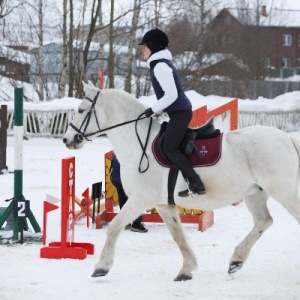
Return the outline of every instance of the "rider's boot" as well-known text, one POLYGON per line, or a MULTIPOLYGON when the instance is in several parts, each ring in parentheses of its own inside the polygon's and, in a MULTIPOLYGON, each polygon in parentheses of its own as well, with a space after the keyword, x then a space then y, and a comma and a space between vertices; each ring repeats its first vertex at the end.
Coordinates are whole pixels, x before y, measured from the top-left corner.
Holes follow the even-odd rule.
POLYGON ((183 176, 187 179, 189 186, 187 190, 179 192, 178 195, 182 197, 186 197, 192 194, 196 194, 200 195, 205 194, 205 188, 199 176, 194 170, 189 161, 183 154, 178 151, 174 151, 172 152, 168 152, 167 155, 168 159, 181 171, 183 176))

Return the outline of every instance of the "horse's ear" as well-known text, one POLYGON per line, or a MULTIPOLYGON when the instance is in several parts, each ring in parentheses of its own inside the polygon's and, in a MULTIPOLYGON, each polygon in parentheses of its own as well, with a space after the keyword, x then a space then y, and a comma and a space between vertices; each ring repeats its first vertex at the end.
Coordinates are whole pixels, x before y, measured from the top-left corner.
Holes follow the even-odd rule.
POLYGON ((88 81, 88 85, 94 88, 96 88, 94 84, 89 80, 88 81))
POLYGON ((83 86, 83 90, 86 91, 88 87, 88 86, 83 80, 82 82, 83 86))

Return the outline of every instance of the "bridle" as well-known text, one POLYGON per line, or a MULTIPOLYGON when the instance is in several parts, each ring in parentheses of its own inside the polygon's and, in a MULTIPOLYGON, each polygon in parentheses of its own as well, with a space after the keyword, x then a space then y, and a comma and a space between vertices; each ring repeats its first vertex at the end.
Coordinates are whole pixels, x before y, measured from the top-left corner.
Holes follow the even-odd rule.
POLYGON ((77 144, 82 142, 84 138, 88 141, 92 141, 87 137, 100 133, 101 131, 99 123, 96 112, 95 111, 95 107, 100 91, 98 91, 95 96, 94 99, 89 98, 88 96, 84 96, 83 100, 87 100, 92 103, 90 109, 85 117, 82 122, 79 128, 75 126, 71 121, 69 125, 70 126, 78 133, 74 136, 74 140, 77 144), (89 125, 92 113, 94 113, 95 118, 99 131, 93 132, 95 133, 86 134, 86 132, 88 125, 89 125))
POLYGON ((149 161, 148 157, 146 153, 146 146, 147 148, 150 133, 152 124, 152 119, 151 117, 149 125, 146 139, 144 145, 141 140, 138 133, 137 126, 138 121, 147 118, 146 116, 142 117, 145 113, 139 114, 138 118, 120 123, 106 128, 101 130, 99 123, 97 115, 95 110, 95 106, 99 95, 101 91, 99 90, 96 94, 94 98, 92 99, 85 95, 82 100, 87 100, 92 103, 90 109, 85 117, 82 122, 79 128, 75 126, 71 121, 69 126, 73 128, 77 133, 74 137, 74 142, 79 143, 83 142, 83 138, 88 141, 92 141, 88 138, 95 135, 99 135, 104 132, 108 130, 135 122, 135 129, 138 140, 140 145, 142 149, 142 154, 141 159, 139 165, 139 173, 143 173, 147 171, 149 167, 149 161), (89 125, 92 113, 94 114, 98 129, 97 131, 87 134, 86 132, 89 125), (144 156, 147 160, 147 165, 145 169, 141 171, 141 166, 144 156))

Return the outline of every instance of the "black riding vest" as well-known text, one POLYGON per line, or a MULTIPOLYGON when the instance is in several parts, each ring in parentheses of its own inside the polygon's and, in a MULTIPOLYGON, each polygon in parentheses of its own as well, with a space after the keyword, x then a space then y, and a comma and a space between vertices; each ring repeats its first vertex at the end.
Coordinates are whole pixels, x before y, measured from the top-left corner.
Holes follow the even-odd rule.
POLYGON ((182 87, 180 78, 178 72, 170 60, 164 59, 160 59, 150 62, 150 75, 154 91, 158 100, 159 100, 164 96, 164 92, 161 87, 154 74, 154 68, 156 64, 162 62, 167 64, 173 71, 173 75, 175 82, 178 94, 177 98, 171 105, 164 109, 165 112, 189 110, 192 108, 191 102, 190 101, 184 92, 182 87))

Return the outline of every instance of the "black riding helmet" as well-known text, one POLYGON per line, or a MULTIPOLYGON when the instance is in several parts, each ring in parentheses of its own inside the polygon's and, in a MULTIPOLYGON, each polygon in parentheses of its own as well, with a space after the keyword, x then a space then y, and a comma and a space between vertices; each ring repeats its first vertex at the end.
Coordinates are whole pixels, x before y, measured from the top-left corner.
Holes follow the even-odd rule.
POLYGON ((168 37, 167 37, 166 33, 161 30, 156 28, 156 29, 149 30, 149 31, 145 33, 142 39, 142 41, 138 44, 141 45, 147 45, 147 47, 151 50, 151 54, 167 48, 169 43, 168 37))

